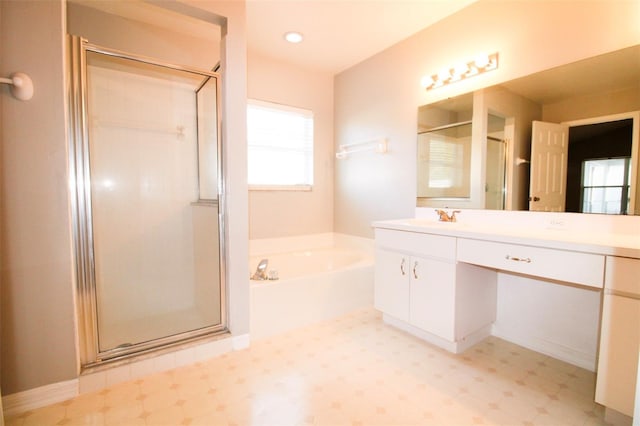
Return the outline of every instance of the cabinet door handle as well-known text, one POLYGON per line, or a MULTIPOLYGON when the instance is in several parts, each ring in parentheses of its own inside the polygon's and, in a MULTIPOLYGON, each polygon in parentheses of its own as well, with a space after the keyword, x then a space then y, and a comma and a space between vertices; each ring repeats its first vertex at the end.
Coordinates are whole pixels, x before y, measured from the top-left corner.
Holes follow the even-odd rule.
POLYGON ((418 262, 416 261, 414 262, 413 271, 413 275, 415 279, 418 279, 417 272, 418 262))
POLYGON ((406 275, 405 267, 405 263, 406 259, 404 258, 403 257, 400 266, 401 273, 403 276, 406 275))
POLYGON ((531 263, 532 262, 530 258, 523 258, 507 255, 504 257, 508 260, 519 262, 531 263))

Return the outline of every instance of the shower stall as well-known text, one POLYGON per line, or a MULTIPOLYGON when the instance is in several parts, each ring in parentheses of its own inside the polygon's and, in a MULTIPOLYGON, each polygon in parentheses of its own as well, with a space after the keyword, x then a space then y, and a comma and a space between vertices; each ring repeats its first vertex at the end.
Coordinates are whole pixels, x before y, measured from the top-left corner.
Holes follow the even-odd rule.
POLYGON ((226 331, 224 249, 224 204, 222 177, 219 98, 220 76, 216 73, 178 66, 94 45, 79 37, 69 36, 70 80, 70 167, 77 279, 77 299, 82 367, 88 367, 226 331))

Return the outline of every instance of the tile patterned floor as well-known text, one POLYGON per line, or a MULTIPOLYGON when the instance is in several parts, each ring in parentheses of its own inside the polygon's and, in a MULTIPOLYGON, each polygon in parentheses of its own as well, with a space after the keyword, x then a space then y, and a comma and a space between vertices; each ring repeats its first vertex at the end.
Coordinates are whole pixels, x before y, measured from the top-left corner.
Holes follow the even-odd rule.
POLYGON ((96 393, 82 395, 72 400, 35 410, 8 420, 7 426, 88 425, 447 425, 603 425, 604 409, 593 402, 595 375, 590 372, 493 337, 489 338, 460 355, 453 355, 382 323, 379 312, 367 309, 253 344, 251 348, 229 354, 204 362, 110 387, 96 393))

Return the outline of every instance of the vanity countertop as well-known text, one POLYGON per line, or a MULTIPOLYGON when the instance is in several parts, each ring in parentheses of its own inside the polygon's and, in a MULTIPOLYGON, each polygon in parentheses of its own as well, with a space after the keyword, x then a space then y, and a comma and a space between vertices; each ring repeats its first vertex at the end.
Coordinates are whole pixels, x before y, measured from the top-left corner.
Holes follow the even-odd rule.
POLYGON ((550 248, 606 255, 611 255, 635 258, 640 258, 640 225, 636 231, 625 233, 619 233, 599 232, 595 230, 583 230, 530 226, 526 224, 521 226, 501 225, 496 223, 450 222, 440 222, 434 219, 420 218, 408 218, 395 220, 376 221, 371 224, 375 228, 380 228, 457 237, 550 248))

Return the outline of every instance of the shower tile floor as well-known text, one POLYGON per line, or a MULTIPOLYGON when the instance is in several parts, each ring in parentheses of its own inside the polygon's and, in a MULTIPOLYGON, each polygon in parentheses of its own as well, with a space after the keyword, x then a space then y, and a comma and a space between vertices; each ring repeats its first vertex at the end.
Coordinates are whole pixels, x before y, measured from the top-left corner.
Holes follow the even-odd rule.
POLYGON ((7 425, 281 425, 604 425, 604 408, 593 402, 595 374, 494 337, 489 338, 459 355, 448 353, 383 323, 380 314, 372 309, 365 309, 328 321, 254 343, 248 349, 231 353, 203 362, 117 385, 8 419, 7 425))

